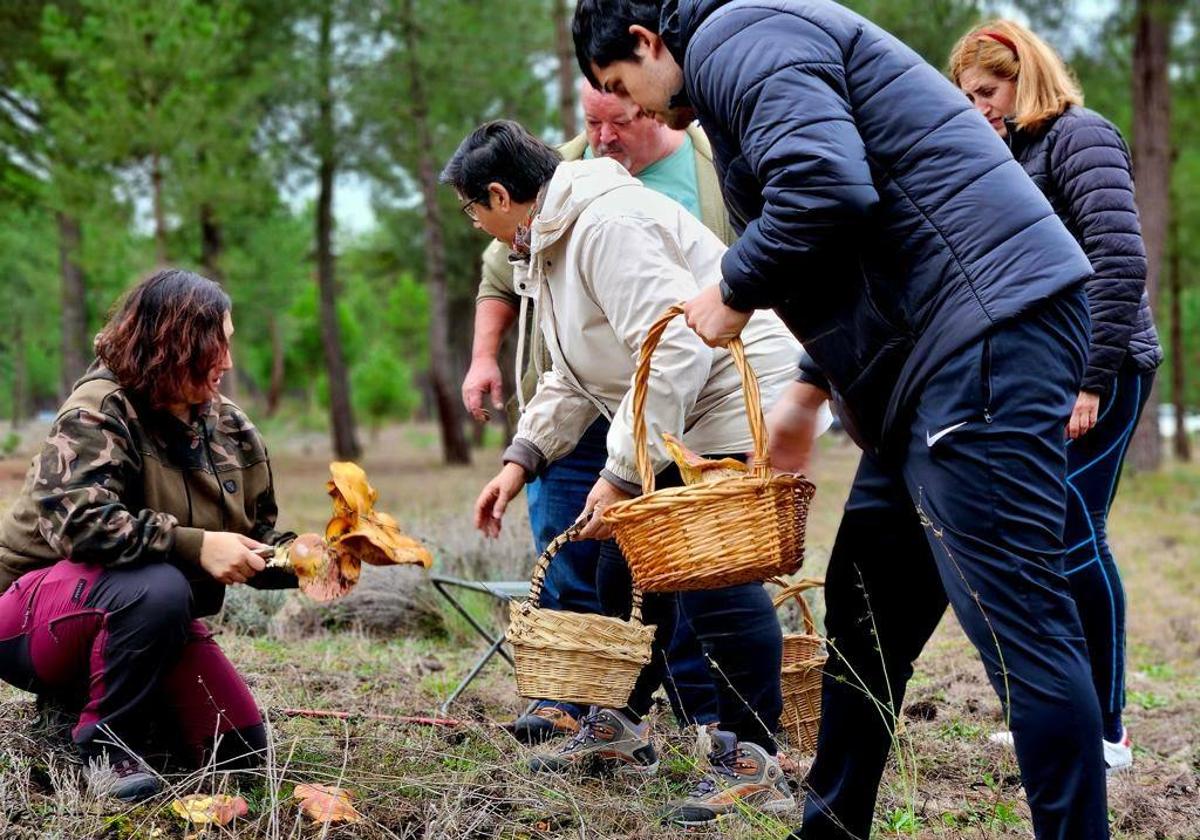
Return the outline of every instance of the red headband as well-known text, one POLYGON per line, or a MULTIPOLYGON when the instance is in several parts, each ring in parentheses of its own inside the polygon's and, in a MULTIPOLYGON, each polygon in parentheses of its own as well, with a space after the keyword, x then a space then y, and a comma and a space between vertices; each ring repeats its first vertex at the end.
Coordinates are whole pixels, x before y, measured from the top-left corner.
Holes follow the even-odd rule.
POLYGON ((1014 56, 1019 58, 1019 54, 1015 43, 1008 37, 999 33, 990 31, 980 33, 979 37, 981 40, 986 39, 991 39, 1001 44, 1010 50, 1014 56))

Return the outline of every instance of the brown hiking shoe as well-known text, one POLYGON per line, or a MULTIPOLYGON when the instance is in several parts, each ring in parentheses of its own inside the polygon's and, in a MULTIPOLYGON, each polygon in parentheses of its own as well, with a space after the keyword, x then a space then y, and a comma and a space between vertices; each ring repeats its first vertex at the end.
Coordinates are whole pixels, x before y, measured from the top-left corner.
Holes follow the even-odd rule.
POLYGON ((529 768, 534 772, 563 773, 575 768, 589 770, 626 769, 652 776, 658 769, 658 757, 650 741, 649 728, 645 722, 637 726, 618 710, 593 708, 580 722, 579 731, 555 752, 536 755, 530 759, 529 768))
POLYGON ((747 809, 770 813, 778 813, 794 810, 796 802, 777 760, 758 745, 748 742, 739 742, 732 733, 717 731, 712 734, 713 751, 709 755, 710 774, 700 781, 687 799, 673 804, 664 817, 664 821, 683 826, 698 826, 710 823, 726 815, 747 809))
POLYGON ((561 708, 550 706, 541 706, 531 713, 522 715, 505 727, 520 743, 528 745, 539 744, 556 737, 576 734, 579 730, 579 723, 577 719, 561 708))

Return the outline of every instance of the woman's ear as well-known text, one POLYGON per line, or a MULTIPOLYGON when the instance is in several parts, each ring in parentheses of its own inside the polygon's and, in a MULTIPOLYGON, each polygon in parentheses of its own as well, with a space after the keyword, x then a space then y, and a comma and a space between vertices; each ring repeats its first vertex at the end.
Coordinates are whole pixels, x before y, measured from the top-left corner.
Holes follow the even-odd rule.
POLYGON ((506 187, 498 182, 493 182, 488 185, 488 193, 491 209, 506 212, 511 209, 513 203, 510 195, 506 187))

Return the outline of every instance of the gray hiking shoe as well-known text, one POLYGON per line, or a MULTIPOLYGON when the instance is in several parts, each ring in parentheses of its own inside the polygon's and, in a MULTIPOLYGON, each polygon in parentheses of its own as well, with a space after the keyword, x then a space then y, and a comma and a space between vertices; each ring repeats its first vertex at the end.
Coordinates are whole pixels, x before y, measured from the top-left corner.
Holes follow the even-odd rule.
POLYGON ((709 755, 710 773, 698 783, 688 798, 671 805, 663 821, 683 826, 699 826, 708 824, 726 815, 748 809, 768 813, 782 813, 796 808, 796 801, 777 760, 758 745, 748 742, 738 742, 734 733, 719 731, 711 733, 713 750, 709 755))
POLYGON ((122 754, 114 760, 110 761, 107 754, 89 759, 84 771, 84 776, 90 793, 95 796, 110 796, 126 802, 137 802, 152 797, 160 791, 161 785, 159 778, 152 773, 138 759, 122 754))
POLYGON ((576 769, 586 771, 609 770, 630 770, 650 776, 657 772, 659 761, 650 739, 648 723, 635 725, 622 713, 616 710, 592 707, 582 719, 577 733, 554 752, 536 755, 529 762, 531 771, 542 773, 561 773, 576 769))

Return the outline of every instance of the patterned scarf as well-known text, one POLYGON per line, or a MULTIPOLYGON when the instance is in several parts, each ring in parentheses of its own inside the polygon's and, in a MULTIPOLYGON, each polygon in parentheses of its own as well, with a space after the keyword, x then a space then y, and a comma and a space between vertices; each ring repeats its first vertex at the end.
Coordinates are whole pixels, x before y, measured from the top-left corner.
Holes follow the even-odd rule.
POLYGON ((512 247, 512 251, 522 257, 528 259, 531 252, 532 223, 540 211, 548 188, 548 182, 540 190, 524 221, 518 224, 514 236, 512 247))

